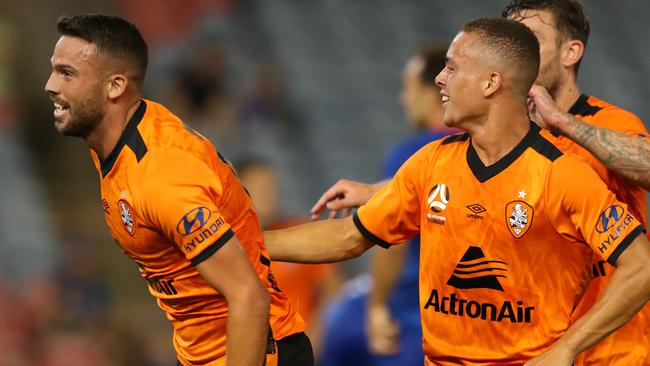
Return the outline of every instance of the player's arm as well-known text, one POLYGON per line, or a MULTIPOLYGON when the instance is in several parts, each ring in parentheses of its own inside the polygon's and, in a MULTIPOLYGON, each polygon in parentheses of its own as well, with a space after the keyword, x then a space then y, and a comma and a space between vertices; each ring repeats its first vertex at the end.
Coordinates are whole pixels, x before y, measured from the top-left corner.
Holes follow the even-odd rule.
POLYGON ((174 149, 157 149, 149 152, 142 164, 144 168, 139 171, 141 184, 135 194, 141 197, 142 212, 147 225, 157 228, 186 258, 212 287, 226 298, 228 305, 227 334, 227 366, 260 366, 263 362, 269 329, 269 296, 230 225, 217 203, 227 187, 222 177, 204 161, 186 152, 174 149))
POLYGON ((650 299, 650 244, 644 235, 638 235, 622 253, 615 262, 617 268, 614 272, 603 294, 589 311, 585 315, 575 322, 551 349, 543 355, 528 362, 525 366, 550 365, 570 365, 576 355, 594 345, 611 333, 628 322, 650 299))
POLYGON ((548 129, 560 132, 589 151, 610 169, 637 185, 650 191, 650 141, 633 135, 628 135, 607 129, 598 127, 584 122, 572 115, 559 110, 548 93, 542 86, 534 85, 529 94, 529 110, 539 124, 548 129))
POLYGON ((311 209, 311 216, 312 220, 317 220, 325 210, 329 210, 329 218, 336 218, 339 212, 341 212, 340 218, 349 216, 352 208, 358 207, 366 203, 381 187, 385 185, 387 181, 382 181, 372 184, 368 184, 345 179, 341 179, 327 190, 323 194, 311 209))
POLYGON ((369 295, 366 328, 370 351, 376 354, 393 354, 399 351, 399 336, 400 332, 399 325, 394 319, 388 305, 389 298, 398 281, 404 266, 408 249, 407 245, 393 246, 387 250, 378 250, 374 251, 370 267, 370 274, 373 279, 373 285, 369 295))
POLYGON ((270 295, 260 281, 237 237, 233 236, 219 250, 206 259, 196 265, 196 269, 209 284, 225 297, 228 303, 227 338, 226 358, 228 366, 243 365, 258 366, 263 364, 269 331, 269 317, 270 295))
POLYGON ((359 256, 375 244, 363 236, 354 224, 352 217, 341 219, 333 219, 314 222, 286 229, 266 231, 264 233, 264 240, 272 260, 278 261, 302 263, 328 263, 341 261, 359 256))

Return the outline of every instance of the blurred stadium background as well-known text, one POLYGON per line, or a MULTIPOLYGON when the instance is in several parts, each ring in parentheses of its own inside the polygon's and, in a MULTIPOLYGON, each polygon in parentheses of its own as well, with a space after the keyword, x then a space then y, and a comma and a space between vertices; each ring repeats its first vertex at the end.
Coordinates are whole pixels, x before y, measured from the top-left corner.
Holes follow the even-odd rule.
MULTIPOLYGON (((50 71, 49 60, 57 35, 55 24, 58 15, 91 12, 121 13, 140 27, 150 46, 150 63, 144 96, 163 103, 192 126, 212 139, 226 157, 235 161, 245 155, 259 155, 276 166, 279 182, 281 210, 286 217, 302 219, 323 190, 341 176, 370 182, 376 179, 385 150, 409 132, 398 98, 403 64, 424 41, 448 42, 463 22, 477 16, 498 15, 507 1, 369 0, 254 1, 250 0, 50 0, 0 0, 0 366, 171 365, 175 360, 170 337, 171 329, 147 292, 136 268, 113 241, 104 225, 96 174, 83 141, 60 137, 52 127, 52 105, 42 89, 50 71)), ((592 94, 633 112, 650 122, 650 4, 645 0, 601 1, 583 1, 591 19, 592 32, 579 79, 584 93, 592 94)), ((344 279, 364 268, 362 260, 339 269, 344 279)))

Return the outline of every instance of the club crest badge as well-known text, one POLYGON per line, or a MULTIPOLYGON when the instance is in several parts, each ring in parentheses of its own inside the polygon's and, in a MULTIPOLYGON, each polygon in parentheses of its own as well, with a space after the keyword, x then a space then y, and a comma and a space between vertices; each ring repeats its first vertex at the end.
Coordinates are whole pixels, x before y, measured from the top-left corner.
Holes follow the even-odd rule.
POLYGON ((132 236, 135 234, 136 224, 135 218, 133 212, 131 205, 124 200, 119 200, 118 203, 119 210, 122 223, 127 232, 132 236))
POLYGON ((514 238, 518 239, 526 234, 532 224, 534 211, 532 207, 526 202, 520 200, 516 200, 506 204, 505 213, 506 225, 509 231, 514 238))

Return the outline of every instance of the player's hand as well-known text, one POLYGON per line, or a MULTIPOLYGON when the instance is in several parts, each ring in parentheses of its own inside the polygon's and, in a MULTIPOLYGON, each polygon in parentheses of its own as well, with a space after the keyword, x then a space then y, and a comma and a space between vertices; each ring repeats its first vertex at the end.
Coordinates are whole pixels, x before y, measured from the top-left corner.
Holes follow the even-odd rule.
POLYGON ((571 366, 575 357, 572 352, 568 349, 556 346, 550 349, 541 355, 530 360, 523 365, 525 366, 571 366))
POLYGON ((534 85, 529 92, 529 97, 527 101, 528 111, 531 118, 539 125, 544 128, 549 130, 562 132, 570 117, 570 116, 559 109, 550 95, 545 88, 539 85, 534 85))
POLYGON ((399 352, 400 348, 399 339, 400 331, 399 324, 393 319, 389 309, 384 306, 373 306, 368 311, 367 325, 366 328, 369 351, 374 354, 381 355, 391 355, 399 352))
POLYGON ((326 209, 329 210, 329 218, 336 218, 340 211, 340 217, 345 217, 349 216, 352 209, 360 206, 366 203, 375 192, 377 190, 376 185, 362 183, 345 179, 341 179, 327 190, 320 198, 311 210, 311 220, 317 220, 326 209))

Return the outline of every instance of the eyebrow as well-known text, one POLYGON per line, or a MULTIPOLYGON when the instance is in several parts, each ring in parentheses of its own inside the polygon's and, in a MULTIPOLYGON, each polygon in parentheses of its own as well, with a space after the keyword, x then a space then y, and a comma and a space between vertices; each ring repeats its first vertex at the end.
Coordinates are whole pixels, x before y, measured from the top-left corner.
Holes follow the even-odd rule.
POLYGON ((54 66, 53 64, 53 69, 57 70, 58 71, 66 71, 77 72, 77 69, 70 65, 66 64, 55 64, 54 66))

